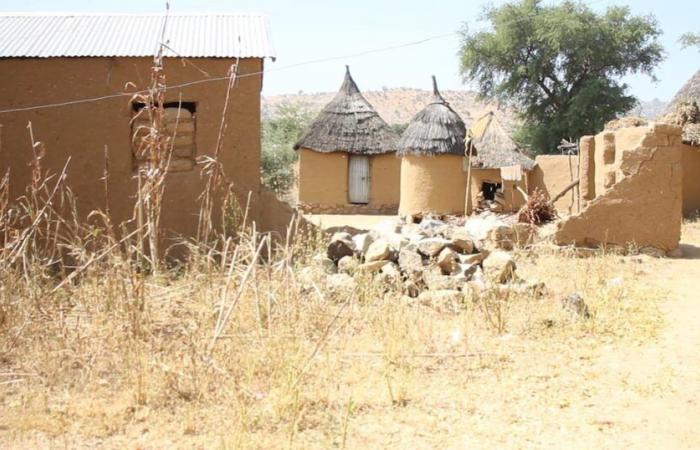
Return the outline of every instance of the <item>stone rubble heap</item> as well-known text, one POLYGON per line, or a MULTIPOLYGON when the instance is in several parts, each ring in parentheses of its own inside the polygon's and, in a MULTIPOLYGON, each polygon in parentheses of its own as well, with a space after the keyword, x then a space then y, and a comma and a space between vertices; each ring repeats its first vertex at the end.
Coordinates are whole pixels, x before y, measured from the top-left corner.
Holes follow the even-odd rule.
POLYGON ((346 232, 337 232, 331 238, 325 255, 317 255, 314 260, 316 268, 321 268, 326 275, 326 284, 329 290, 353 289, 356 274, 369 274, 397 287, 406 295, 426 304, 453 304, 462 300, 466 292, 477 295, 489 289, 504 287, 524 289, 536 288, 519 279, 516 273, 516 263, 509 252, 517 246, 524 246, 532 242, 536 235, 536 228, 523 224, 506 222, 499 216, 487 213, 469 218, 466 222, 444 221, 429 217, 424 218, 418 223, 392 219, 382 222, 369 231, 353 235, 346 232))

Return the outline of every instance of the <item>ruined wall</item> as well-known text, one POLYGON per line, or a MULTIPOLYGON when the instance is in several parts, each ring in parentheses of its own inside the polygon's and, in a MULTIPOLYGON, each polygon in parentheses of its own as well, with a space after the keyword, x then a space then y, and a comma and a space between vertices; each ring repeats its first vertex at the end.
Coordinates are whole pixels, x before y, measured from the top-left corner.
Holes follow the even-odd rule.
MULTIPOLYGON (((118 223, 131 217, 136 187, 132 157, 130 121, 133 115, 129 97, 119 97, 88 103, 0 115, 3 132, 0 156, 0 170, 12 169, 11 193, 14 198, 22 193, 30 178, 31 145, 27 125, 31 121, 35 138, 45 144, 47 151, 42 166, 54 173, 59 172, 69 157, 68 182, 77 196, 79 213, 84 217, 92 210, 105 207, 102 180, 105 147, 109 149, 110 165, 109 187, 110 205, 114 222, 118 223)), ((141 90, 149 85, 152 58, 61 58, 39 59, 0 59, 0 97, 5 108, 61 102, 122 92, 130 81, 141 90)), ((229 179, 234 180, 238 192, 260 192, 260 107, 261 75, 240 77, 231 93, 230 103, 225 120, 227 125, 220 158, 229 179)), ((196 103, 195 136, 196 156, 212 155, 216 147, 226 91, 226 80, 180 88, 169 88, 166 97, 168 102, 192 102, 196 103)), ((164 228, 178 234, 193 235, 196 229, 198 205, 196 199, 205 186, 199 165, 190 170, 168 174, 166 182, 162 223, 164 228)), ((164 64, 167 84, 171 86, 205 78, 199 70, 191 65, 183 65, 180 60, 166 59, 164 64)), ((225 77, 234 60, 197 58, 195 64, 213 77, 225 77)), ((238 70, 241 75, 262 71, 262 59, 242 59, 238 70)))
POLYGON ((397 212, 400 194, 400 159, 396 157, 394 153, 370 156, 370 184, 369 203, 365 205, 359 204, 352 204, 348 202, 348 154, 344 152, 322 153, 303 148, 298 151, 299 158, 298 165, 299 170, 298 181, 298 203, 300 210, 309 213, 371 214, 393 214, 397 212))
POLYGON ((463 161, 464 157, 456 155, 422 156, 409 155, 401 157, 401 181, 399 214, 404 215, 431 212, 442 214, 464 214, 467 175, 463 168, 463 161))
POLYGON ((700 147, 685 145, 682 151, 683 179, 683 213, 685 217, 691 217, 700 213, 700 147))
MULTIPOLYGON (((530 193, 536 187, 545 193, 551 198, 559 193, 571 183, 579 178, 579 160, 578 156, 557 155, 540 155, 536 157, 537 166, 530 172, 529 181, 530 193)), ((579 196, 579 189, 576 187, 572 189, 555 203, 557 210, 561 212, 570 213, 578 212, 579 196)))
POLYGON ((605 132, 595 137, 595 180, 596 198, 590 201, 583 211, 560 223, 554 241, 560 244, 573 244, 585 246, 598 246, 604 243, 623 246, 634 244, 640 247, 652 247, 671 252, 677 248, 680 238, 682 203, 682 170, 681 161, 683 146, 680 138, 681 128, 660 124, 653 124, 646 127, 625 128, 610 132, 605 132))
POLYGON ((588 201, 593 200, 595 197, 595 136, 585 136, 581 138, 579 148, 579 186, 580 208, 585 207, 588 201))

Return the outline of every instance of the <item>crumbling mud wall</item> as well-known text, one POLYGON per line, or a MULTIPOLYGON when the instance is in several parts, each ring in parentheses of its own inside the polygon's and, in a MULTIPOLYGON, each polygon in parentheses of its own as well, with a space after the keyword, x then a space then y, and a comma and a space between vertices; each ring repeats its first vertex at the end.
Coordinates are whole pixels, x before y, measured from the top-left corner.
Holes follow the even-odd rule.
MULTIPOLYGON (((551 198, 559 193, 574 181, 579 178, 579 160, 577 156, 561 155, 538 155, 535 160, 537 164, 534 169, 530 172, 529 179, 529 186, 531 193, 535 187, 539 189, 551 198)), ((572 188, 569 192, 555 202, 555 206, 559 212, 573 213, 578 212, 579 198, 579 188, 572 188)))
POLYGON ((581 173, 581 180, 594 180, 594 183, 584 183, 586 187, 581 193, 583 198, 590 197, 592 184, 596 194, 581 212, 560 223, 554 239, 557 244, 573 244, 581 246, 597 246, 604 245, 651 247, 668 252, 678 249, 682 212, 682 167, 681 162, 683 147, 680 127, 659 124, 653 124, 643 127, 626 128, 601 133, 593 139, 589 137, 583 138, 581 147, 594 154, 585 154, 586 170, 581 173))
POLYGON ((398 211, 399 198, 401 161, 394 153, 370 156, 370 181, 369 204, 351 204, 348 200, 348 166, 349 158, 347 152, 322 153, 303 148, 298 151, 299 158, 298 195, 298 208, 305 213, 326 214, 394 214, 398 211))

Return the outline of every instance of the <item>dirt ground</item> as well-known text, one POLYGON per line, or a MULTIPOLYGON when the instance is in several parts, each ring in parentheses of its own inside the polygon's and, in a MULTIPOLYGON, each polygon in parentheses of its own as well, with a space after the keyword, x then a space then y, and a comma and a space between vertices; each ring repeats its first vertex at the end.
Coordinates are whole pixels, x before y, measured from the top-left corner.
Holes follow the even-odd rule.
POLYGON ((314 224, 325 230, 340 229, 344 227, 353 228, 359 230, 368 230, 379 223, 385 220, 394 218, 397 216, 383 215, 353 215, 323 214, 313 214, 304 216, 314 224))
POLYGON ((669 292, 668 301, 661 304, 665 325, 655 343, 628 351, 613 347, 602 353, 596 364, 608 373, 607 380, 611 389, 596 401, 597 414, 601 417, 607 417, 613 426, 620 429, 614 447, 639 448, 700 449, 700 434, 697 429, 700 422, 700 226, 685 226, 682 247, 684 257, 679 259, 666 259, 657 261, 649 275, 655 284, 669 292), (645 390, 626 388, 646 386, 645 390))
MULTIPOLYGON (((158 303, 169 316, 153 311, 154 324, 168 332, 147 355, 161 358, 140 372, 144 379, 130 380, 129 360, 118 359, 121 346, 108 343, 123 333, 105 330, 117 318, 112 314, 97 327, 86 328, 77 338, 82 347, 66 344, 44 347, 26 345, 27 352, 0 372, 0 448, 383 448, 620 449, 625 448, 700 449, 700 289, 700 221, 683 225, 683 258, 671 259, 605 254, 591 258, 564 258, 557 254, 518 254, 518 272, 528 280, 541 279, 557 294, 550 299, 522 299, 512 304, 505 332, 495 332, 477 307, 453 316, 426 308, 406 307, 405 302, 364 300, 345 310, 339 323, 331 320, 338 306, 315 301, 313 295, 303 299, 302 308, 313 308, 314 317, 281 313, 277 327, 280 340, 257 335, 254 307, 244 311, 214 357, 220 366, 196 399, 187 397, 187 372, 198 368, 186 353, 210 339, 210 306, 195 296, 207 289, 195 280, 175 286, 179 301, 169 296, 158 303), (576 289, 582 293, 594 312, 593 321, 578 324, 562 312, 557 295, 576 289), (198 325, 183 338, 170 324, 198 325), (301 367, 309 367, 301 383, 288 380, 301 367), (87 370, 98 356, 107 369, 87 370), (134 391, 147 393, 148 402, 135 402, 134 391), (32 372, 40 372, 47 382, 33 381, 32 372), (329 336, 324 346, 317 345, 319 335, 329 336), (53 380, 49 367, 60 369, 53 380)), ((76 291, 74 301, 80 305, 83 293, 76 291)), ((67 335, 80 328, 71 322, 67 335)))

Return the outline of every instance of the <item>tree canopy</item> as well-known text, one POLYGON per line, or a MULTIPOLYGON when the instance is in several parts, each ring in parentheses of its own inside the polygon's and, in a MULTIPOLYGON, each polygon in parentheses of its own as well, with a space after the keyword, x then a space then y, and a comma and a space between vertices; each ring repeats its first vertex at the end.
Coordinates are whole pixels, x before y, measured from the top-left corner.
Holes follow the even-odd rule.
POLYGON ((682 48, 697 47, 700 51, 700 33, 690 33, 690 32, 682 35, 680 39, 681 45, 682 43, 682 48))
POLYGON ((460 67, 464 80, 477 83, 481 97, 513 106, 519 111, 523 124, 514 137, 522 144, 537 152, 553 152, 562 138, 576 138, 602 130, 605 123, 632 109, 636 104, 636 99, 627 93, 627 85, 620 80, 623 76, 633 73, 642 73, 654 77, 654 68, 663 58, 663 50, 658 41, 661 32, 653 16, 633 16, 627 7, 609 7, 605 13, 598 14, 583 3, 568 1, 552 6, 542 4, 541 0, 521 0, 485 9, 485 18, 490 24, 490 30, 472 32, 466 26, 462 33, 460 67))

